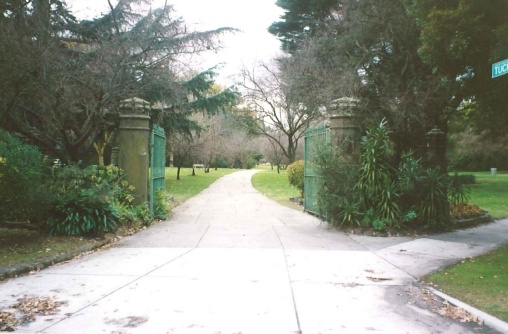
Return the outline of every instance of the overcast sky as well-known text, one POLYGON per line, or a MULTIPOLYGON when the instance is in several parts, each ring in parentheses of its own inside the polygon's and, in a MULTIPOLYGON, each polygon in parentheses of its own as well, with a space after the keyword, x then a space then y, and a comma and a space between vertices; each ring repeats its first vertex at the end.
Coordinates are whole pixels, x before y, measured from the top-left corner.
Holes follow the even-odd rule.
MULTIPOLYGON (((249 66, 259 60, 268 61, 280 54, 280 42, 266 30, 272 22, 278 21, 284 11, 275 5, 276 0, 168 0, 168 4, 173 5, 177 16, 182 17, 185 22, 198 30, 210 30, 221 27, 230 27, 239 29, 243 32, 223 37, 224 49, 218 52, 205 55, 204 59, 200 59, 198 63, 201 70, 211 67, 220 63, 225 63, 220 71, 221 75, 217 80, 225 85, 233 82, 227 78, 238 72, 242 65, 249 66)), ((107 11, 107 0, 68 0, 74 13, 80 18, 93 12, 98 13, 107 11)), ((164 0, 152 0, 153 7, 160 7, 164 5, 164 0)))

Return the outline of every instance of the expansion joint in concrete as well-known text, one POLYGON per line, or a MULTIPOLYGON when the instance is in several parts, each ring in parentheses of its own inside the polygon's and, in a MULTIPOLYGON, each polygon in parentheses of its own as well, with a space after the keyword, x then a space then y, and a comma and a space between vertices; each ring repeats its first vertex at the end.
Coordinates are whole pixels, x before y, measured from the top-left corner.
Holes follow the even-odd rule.
MULTIPOLYGON (((164 263, 149 271, 144 274, 137 277, 131 281, 123 285, 104 296, 90 303, 78 310, 71 314, 70 316, 73 316, 95 304, 105 299, 119 291, 146 277, 150 274, 159 269, 187 255, 193 251, 198 248, 202 240, 210 227, 209 224, 208 226, 195 246, 182 254, 164 263)), ((43 332, 63 321, 67 319, 63 318, 47 327, 41 332, 43 332)))
POLYGON ((288 281, 291 293, 294 310, 298 329, 295 333, 296 334, 302 334, 299 316, 298 309, 294 292, 291 276, 289 268, 289 264, 288 264, 286 251, 281 239, 275 227, 276 226, 272 226, 281 246, 283 253, 288 279, 288 281))

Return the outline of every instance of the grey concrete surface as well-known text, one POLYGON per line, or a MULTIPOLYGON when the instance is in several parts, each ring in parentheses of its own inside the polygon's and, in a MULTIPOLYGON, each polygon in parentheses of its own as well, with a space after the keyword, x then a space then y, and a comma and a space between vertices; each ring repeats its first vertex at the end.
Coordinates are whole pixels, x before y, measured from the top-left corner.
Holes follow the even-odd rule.
POLYGON ((422 238, 380 238, 345 234, 329 228, 316 217, 278 205, 261 195, 251 186, 250 179, 255 171, 239 171, 221 179, 197 196, 176 208, 171 218, 135 235, 123 239, 108 249, 22 277, 0 283, 0 310, 16 312, 8 307, 24 296, 50 296, 65 303, 56 315, 39 316, 32 322, 25 322, 16 328, 19 333, 270 333, 278 334, 289 333, 491 333, 508 332, 508 327, 493 328, 472 323, 464 323, 440 316, 428 309, 420 298, 421 288, 415 284, 420 277, 462 259, 486 252, 508 242, 508 219, 477 228, 422 238))

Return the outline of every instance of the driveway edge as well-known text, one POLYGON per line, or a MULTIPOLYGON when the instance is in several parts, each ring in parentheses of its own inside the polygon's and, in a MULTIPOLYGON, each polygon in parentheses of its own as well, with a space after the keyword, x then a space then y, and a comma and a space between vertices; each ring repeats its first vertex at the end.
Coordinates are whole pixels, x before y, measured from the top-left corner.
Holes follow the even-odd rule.
POLYGON ((465 310, 471 314, 477 317, 486 325, 502 333, 508 333, 508 323, 505 322, 472 306, 445 294, 443 292, 439 291, 432 287, 426 285, 426 288, 433 292, 436 295, 446 300, 451 304, 457 307, 459 307, 465 310))
POLYGON ((91 252, 106 245, 111 243, 111 240, 105 239, 93 244, 92 243, 86 244, 72 252, 67 253, 45 258, 31 262, 18 263, 14 265, 8 266, 0 267, 0 281, 2 281, 35 271, 38 271, 54 265, 60 263, 71 260, 76 257, 86 253, 91 252))

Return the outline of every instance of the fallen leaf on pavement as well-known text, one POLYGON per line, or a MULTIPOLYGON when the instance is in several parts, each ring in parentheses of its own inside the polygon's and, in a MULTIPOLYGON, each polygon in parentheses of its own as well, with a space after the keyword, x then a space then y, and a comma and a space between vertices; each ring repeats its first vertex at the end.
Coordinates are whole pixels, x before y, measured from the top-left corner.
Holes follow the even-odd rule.
POLYGON ((15 327, 18 323, 18 321, 12 313, 8 312, 1 312, 0 310, 0 331, 14 331, 15 327))

